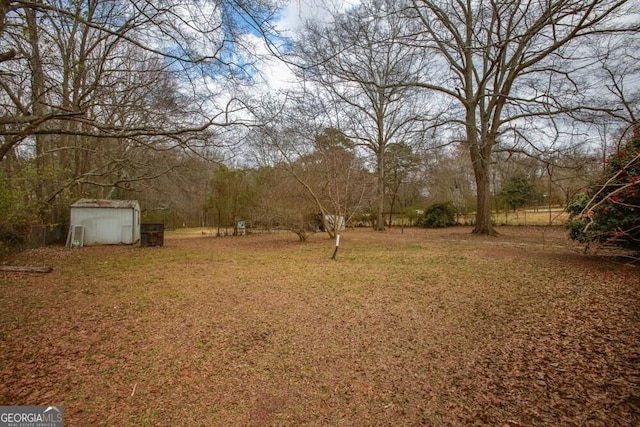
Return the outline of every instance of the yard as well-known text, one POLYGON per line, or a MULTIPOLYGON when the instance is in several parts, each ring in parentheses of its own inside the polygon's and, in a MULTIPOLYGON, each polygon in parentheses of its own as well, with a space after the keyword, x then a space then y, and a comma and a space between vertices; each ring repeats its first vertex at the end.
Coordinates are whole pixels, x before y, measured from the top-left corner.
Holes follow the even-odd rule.
POLYGON ((164 247, 97 246, 71 250, 56 247, 27 251, 5 262, 15 265, 49 265, 55 270, 48 274, 0 273, 0 405, 64 404, 66 426, 451 426, 640 426, 640 269, 613 260, 585 255, 568 241, 562 228, 499 227, 500 238, 474 236, 466 226, 443 230, 393 229, 379 234, 368 229, 343 232, 337 261, 330 260, 334 242, 318 234, 302 245, 292 233, 218 238, 208 234, 167 233, 164 247))

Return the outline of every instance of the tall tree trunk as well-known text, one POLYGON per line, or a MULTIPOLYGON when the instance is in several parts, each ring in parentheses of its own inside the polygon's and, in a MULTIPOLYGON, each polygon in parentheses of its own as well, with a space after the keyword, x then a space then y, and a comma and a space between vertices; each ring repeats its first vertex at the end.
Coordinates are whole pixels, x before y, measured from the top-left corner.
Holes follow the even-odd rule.
MULTIPOLYGON (((472 4, 471 0, 466 0, 466 6, 465 23, 466 35, 464 47, 465 67, 463 76, 465 85, 466 129, 467 142, 469 145, 472 163, 475 177, 477 194, 476 221, 473 233, 491 235, 496 234, 491 222, 491 214, 490 173, 489 168, 493 141, 488 141, 485 127, 479 130, 478 118, 483 119, 484 103, 481 89, 478 94, 474 88, 475 78, 475 67, 473 59, 473 44, 474 36, 473 27, 472 4)), ((486 122, 480 126, 486 126, 486 122)))
POLYGON ((390 203, 389 219, 388 220, 389 225, 390 229, 392 227, 393 213, 395 205, 396 199, 396 192, 393 193, 390 203))
POLYGON ((375 230, 378 231, 384 231, 385 229, 384 214, 383 216, 384 206, 384 198, 385 194, 384 189, 385 184, 384 163, 384 149, 382 144, 377 156, 377 214, 375 230))
MULTIPOLYGON (((476 220, 473 232, 475 234, 493 235, 497 234, 492 225, 491 209, 490 165, 493 140, 489 142, 487 136, 482 134, 477 126, 476 109, 476 104, 472 103, 467 106, 466 119, 466 126, 467 142, 469 145, 470 153, 476 184, 476 220)), ((471 85, 467 85, 467 95, 468 99, 472 99, 471 85)))
POLYGON ((477 234, 494 235, 498 234, 493 227, 492 223, 491 210, 490 166, 491 150, 490 146, 473 144, 471 146, 471 158, 473 166, 477 190, 476 202, 477 206, 475 227, 473 233, 477 234))
MULTIPOLYGON (((31 69, 31 94, 32 110, 34 115, 41 117, 45 115, 47 111, 45 100, 45 96, 46 90, 44 73, 39 46, 39 28, 37 22, 36 11, 32 8, 26 8, 25 13, 31 51, 29 60, 31 69)), ((46 158, 47 152, 46 141, 48 137, 44 135, 35 135, 37 181, 36 196, 39 206, 39 215, 42 221, 46 223, 47 217, 47 208, 44 204, 49 184, 45 176, 48 164, 46 158)))
POLYGON ((496 234, 491 221, 491 197, 488 173, 487 168, 482 166, 477 166, 474 162, 474 170, 477 188, 477 207, 475 228, 474 228, 473 233, 480 234, 492 235, 496 234))

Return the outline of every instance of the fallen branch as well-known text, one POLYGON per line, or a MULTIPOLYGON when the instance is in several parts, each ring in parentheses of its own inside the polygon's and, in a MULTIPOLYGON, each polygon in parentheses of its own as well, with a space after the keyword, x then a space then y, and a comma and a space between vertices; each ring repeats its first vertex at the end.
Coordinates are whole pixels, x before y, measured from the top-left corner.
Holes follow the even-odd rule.
POLYGON ((13 272, 18 272, 41 273, 49 273, 53 271, 53 267, 42 267, 20 266, 0 266, 0 271, 13 272))

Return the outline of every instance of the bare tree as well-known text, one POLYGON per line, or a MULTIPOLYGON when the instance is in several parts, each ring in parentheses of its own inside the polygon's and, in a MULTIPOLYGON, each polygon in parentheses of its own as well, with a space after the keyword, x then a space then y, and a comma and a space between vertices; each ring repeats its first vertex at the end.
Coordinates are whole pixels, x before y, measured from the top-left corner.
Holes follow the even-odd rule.
POLYGON ((376 215, 376 230, 384 230, 385 176, 385 160, 389 146, 394 143, 417 144, 425 139, 425 128, 433 123, 427 120, 428 110, 424 97, 407 83, 416 81, 423 69, 425 58, 418 49, 403 42, 411 28, 401 16, 395 14, 395 2, 390 0, 369 0, 342 14, 336 16, 331 24, 308 24, 296 50, 303 63, 301 75, 305 82, 315 84, 323 91, 322 95, 334 109, 333 116, 337 127, 373 156, 377 178, 376 215))
POLYGON ((20 1, 6 0, 0 3, 0 165, 10 171, 5 161, 35 161, 40 179, 36 190, 43 217, 60 196, 100 194, 108 196, 130 189, 136 181, 147 182, 188 162, 188 155, 167 156, 167 163, 149 152, 166 153, 173 150, 204 157, 216 157, 224 150, 234 147, 232 138, 222 134, 242 120, 237 114, 246 108, 228 89, 251 80, 253 44, 246 39, 248 32, 266 37, 273 29, 270 24, 275 6, 268 2, 213 0, 203 2, 128 0, 20 1))
POLYGON ((154 137, 162 133, 180 144, 189 140, 190 135, 212 126, 229 124, 234 110, 243 108, 240 103, 228 103, 221 109, 194 109, 197 103, 192 104, 192 119, 185 122, 165 122, 163 128, 114 124, 90 116, 87 93, 108 87, 109 82, 103 80, 104 74, 115 69, 126 70, 117 60, 132 60, 126 56, 135 50, 147 52, 137 57, 143 60, 162 61, 163 70, 180 76, 173 86, 190 95, 207 93, 212 97, 218 94, 207 91, 218 87, 206 84, 207 80, 223 77, 222 81, 247 79, 252 73, 250 44, 243 39, 243 34, 250 31, 266 34, 273 30, 269 23, 275 7, 266 2, 238 2, 230 0, 214 0, 196 4, 190 1, 150 2, 143 0, 116 1, 112 0, 52 1, 9 1, 3 2, 0 38, 0 51, 8 52, 0 70, 5 82, 1 87, 8 108, 0 114, 0 135, 3 139, 0 149, 0 160, 24 139, 37 134, 59 135, 70 132, 68 121, 81 121, 91 136, 111 137, 114 132, 120 137, 154 137), (31 97, 23 90, 26 74, 32 74, 31 97), (61 82, 43 82, 44 72, 49 78, 60 76, 61 82), (7 77, 17 79, 17 84, 11 84, 7 77), (48 98, 43 100, 43 90, 48 98), (34 99, 41 104, 32 104, 34 99))
POLYGON ((429 79, 419 83, 420 87, 436 91, 459 105, 459 115, 451 120, 464 128, 465 140, 471 157, 477 188, 477 220, 473 233, 494 234, 491 219, 490 171, 494 146, 512 135, 514 140, 525 141, 533 150, 544 150, 544 129, 552 134, 551 140, 561 137, 561 129, 552 123, 541 125, 540 121, 575 112, 583 106, 581 92, 589 81, 583 72, 594 61, 579 44, 605 34, 638 31, 639 24, 623 19, 635 2, 623 0, 516 0, 512 1, 438 0, 412 0, 408 13, 422 24, 423 31, 420 42, 425 48, 425 54, 437 56, 441 73, 432 73, 429 79))
POLYGON ((431 151, 427 160, 425 186, 429 203, 441 203, 452 202, 458 213, 469 213, 475 191, 475 183, 469 158, 464 147, 457 145, 444 147, 431 151))
POLYGON ((419 164, 423 159, 414 152, 410 146, 402 143, 399 143, 388 146, 385 177, 389 202, 388 223, 391 228, 393 221, 393 215, 398 205, 403 209, 407 202, 406 198, 407 194, 406 187, 414 183, 416 178, 419 164))
POLYGON ((552 159, 544 165, 544 175, 540 175, 540 181, 548 180, 547 187, 544 192, 551 199, 554 188, 559 190, 561 197, 556 201, 560 204, 566 206, 576 195, 585 190, 592 179, 600 173, 601 169, 601 163, 596 155, 592 152, 586 151, 581 147, 573 147, 556 159, 552 159))
POLYGON ((324 227, 332 238, 339 231, 339 227, 351 222, 352 218, 359 212, 366 197, 370 195, 373 188, 372 176, 366 168, 364 160, 357 155, 355 144, 338 129, 327 128, 314 136, 314 150, 310 155, 302 157, 299 162, 305 171, 306 180, 318 189, 319 197, 323 204, 329 207, 329 218, 321 218, 324 227))
POLYGON ((264 166, 254 170, 252 174, 255 180, 255 196, 251 207, 248 212, 248 217, 252 228, 280 229, 290 231, 296 234, 301 242, 306 241, 308 237, 316 233, 316 218, 314 214, 317 208, 317 203, 309 192, 291 173, 288 165, 280 164, 274 166, 264 166))
POLYGON ((362 159, 358 156, 355 144, 338 129, 322 127, 322 122, 318 123, 314 121, 314 101, 307 98, 299 98, 297 102, 289 102, 287 108, 274 112, 273 103, 269 103, 260 111, 255 111, 261 123, 271 123, 256 128, 252 136, 260 153, 271 158, 267 161, 263 158, 260 163, 279 167, 289 172, 297 186, 304 190, 306 198, 312 200, 315 206, 308 214, 315 214, 330 237, 335 237, 337 218, 342 218, 346 223, 360 209, 364 197, 369 191, 369 174, 362 159))

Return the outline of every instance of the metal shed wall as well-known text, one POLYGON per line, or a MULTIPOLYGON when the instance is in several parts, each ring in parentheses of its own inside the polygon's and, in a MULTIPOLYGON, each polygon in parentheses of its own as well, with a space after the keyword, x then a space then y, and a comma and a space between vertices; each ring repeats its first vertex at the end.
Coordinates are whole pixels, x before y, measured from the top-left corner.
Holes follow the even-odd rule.
POLYGON ((120 208, 98 207, 83 207, 71 206, 70 221, 71 225, 81 225, 85 228, 84 237, 84 245, 97 244, 132 244, 137 242, 140 238, 140 212, 139 208, 120 208))

